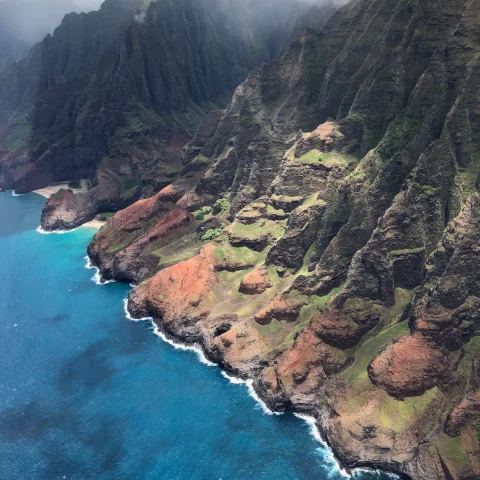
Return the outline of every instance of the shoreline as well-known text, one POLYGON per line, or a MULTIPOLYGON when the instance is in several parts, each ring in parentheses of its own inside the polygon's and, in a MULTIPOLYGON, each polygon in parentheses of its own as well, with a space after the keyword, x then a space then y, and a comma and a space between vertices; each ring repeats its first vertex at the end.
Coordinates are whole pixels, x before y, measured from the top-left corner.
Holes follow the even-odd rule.
MULTIPOLYGON (((160 338, 175 349, 185 351, 190 351, 196 354, 199 362, 210 367, 216 367, 220 369, 221 375, 231 383, 235 385, 244 385, 246 388, 250 397, 254 399, 264 415, 275 416, 279 416, 288 412, 284 412, 271 410, 261 397, 255 388, 253 379, 245 379, 229 374, 222 364, 213 362, 209 359, 204 345, 200 342, 190 344, 182 342, 176 337, 162 330, 152 317, 148 317, 137 319, 133 318, 128 310, 128 296, 123 300, 126 319, 137 323, 144 322, 148 322, 151 326, 152 333, 160 338)), ((368 465, 368 461, 363 465, 355 467, 349 467, 343 463, 337 454, 336 450, 328 440, 328 438, 320 428, 315 417, 309 413, 292 411, 288 411, 306 423, 309 428, 309 434, 318 442, 325 452, 324 459, 331 468, 333 472, 346 479, 353 479, 357 478, 357 474, 362 472, 379 473, 396 480, 409 479, 402 473, 379 469, 376 465, 368 465)), ((98 284, 102 285, 112 282, 98 283, 95 280, 97 276, 101 277, 100 269, 92 264, 90 259, 90 268, 94 268, 98 271, 91 280, 98 284)))
MULTIPOLYGON (((245 379, 229 374, 221 362, 213 362, 208 357, 208 353, 202 342, 186 343, 170 333, 163 331, 153 317, 136 318, 132 317, 128 309, 128 295, 123 301, 124 310, 126 319, 135 323, 146 322, 150 324, 152 333, 177 350, 190 351, 196 354, 199 362, 209 367, 218 367, 222 376, 232 384, 245 386, 250 397, 254 399, 264 415, 282 415, 287 412, 272 411, 255 388, 253 379, 245 379)), ((309 433, 321 446, 325 452, 324 459, 335 473, 346 479, 357 479, 357 474, 362 472, 379 473, 396 480, 409 479, 404 473, 391 470, 379 469, 377 465, 362 464, 350 467, 342 462, 335 449, 319 426, 315 417, 310 413, 289 411, 296 417, 304 421, 309 426, 309 433)), ((102 277, 100 269, 94 264, 87 254, 85 269, 96 270, 91 279, 96 285, 105 285, 116 282, 116 280, 101 281, 102 277)), ((129 284, 134 289, 134 284, 129 284)))
POLYGON ((67 183, 63 183, 65 184, 61 184, 53 185, 34 190, 31 192, 40 195, 48 199, 50 196, 55 194, 62 189, 66 189, 65 190, 69 189, 73 191, 75 193, 83 191, 80 189, 73 189, 69 187, 67 183))
POLYGON ((87 222, 83 224, 78 227, 68 230, 58 230, 48 231, 43 229, 41 225, 37 227, 36 231, 40 234, 46 235, 57 234, 65 234, 70 233, 75 231, 79 228, 91 228, 99 230, 104 226, 106 222, 94 219, 94 220, 87 222))
POLYGON ((80 228, 84 227, 93 228, 99 229, 103 227, 106 223, 107 222, 95 219, 81 225, 80 228))

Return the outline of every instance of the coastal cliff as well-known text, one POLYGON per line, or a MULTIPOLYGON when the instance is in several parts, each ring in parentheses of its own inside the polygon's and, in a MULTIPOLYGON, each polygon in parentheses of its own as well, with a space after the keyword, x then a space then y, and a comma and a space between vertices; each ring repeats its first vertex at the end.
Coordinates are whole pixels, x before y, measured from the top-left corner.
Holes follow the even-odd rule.
POLYGON ((334 15, 322 31, 309 30, 292 42, 283 57, 260 66, 237 88, 227 109, 211 111, 202 121, 193 139, 176 153, 178 173, 159 191, 116 213, 96 235, 88 251, 105 278, 137 283, 129 298, 129 310, 134 317, 153 317, 161 330, 185 342, 201 344, 208 357, 236 376, 253 379, 254 387, 271 409, 310 413, 344 465, 377 467, 416 479, 472 479, 480 477, 480 266, 478 241, 480 237, 480 117, 478 109, 480 66, 479 9, 473 1, 360 0, 351 3, 334 15))
POLYGON ((201 121, 209 111, 223 107, 228 103, 236 86, 245 79, 251 70, 278 55, 305 24, 320 27, 336 9, 331 2, 317 9, 309 22, 302 21, 310 12, 307 2, 272 0, 252 8, 253 2, 228 2, 224 0, 164 0, 156 2, 141 0, 106 0, 99 11, 66 15, 62 23, 54 32, 32 48, 28 57, 16 63, 10 63, 0 78, 0 188, 24 193, 58 183, 84 180, 89 190, 72 196, 65 190, 52 200, 49 210, 53 216, 45 215, 42 223, 45 230, 76 227, 100 213, 110 213, 126 207, 142 197, 150 196, 169 184, 183 170, 178 150, 191 139, 201 121), (62 218, 61 211, 69 213, 62 218))
POLYGON ((40 219, 44 230, 71 229, 105 212, 109 219, 90 244, 88 254, 104 278, 135 283, 127 305, 133 318, 152 317, 159 329, 183 342, 200 345, 208 357, 234 376, 252 380, 254 388, 271 410, 297 412, 311 415, 344 466, 377 468, 421 480, 480 479, 480 110, 480 10, 473 0, 354 0, 334 14, 337 1, 316 7, 300 1, 279 10, 277 0, 239 4, 220 0, 106 1, 99 12, 67 15, 55 33, 33 48, 26 59, 8 65, 0 78, 0 187, 21 193, 62 181, 83 180, 83 192, 62 189, 50 198, 40 219))

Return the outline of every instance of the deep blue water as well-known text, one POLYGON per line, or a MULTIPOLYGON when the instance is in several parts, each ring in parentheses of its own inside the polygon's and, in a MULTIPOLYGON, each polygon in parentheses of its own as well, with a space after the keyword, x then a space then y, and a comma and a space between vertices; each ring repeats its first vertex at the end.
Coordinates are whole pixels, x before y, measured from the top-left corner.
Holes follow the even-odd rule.
MULTIPOLYGON (((195 353, 176 350, 153 334, 148 322, 131 322, 126 319, 122 304, 130 287, 115 283, 97 287, 91 279, 93 271, 85 268, 86 247, 95 231, 84 227, 65 235, 42 235, 36 232, 44 199, 34 194, 16 197, 6 192, 0 194, 0 480, 61 479, 203 479, 241 480, 246 479, 341 479, 329 453, 310 435, 307 423, 289 414, 277 416, 265 415, 244 386, 232 384, 222 376, 220 370, 200 363, 195 353)), ((361 480, 382 479, 383 475, 359 473, 361 480)))

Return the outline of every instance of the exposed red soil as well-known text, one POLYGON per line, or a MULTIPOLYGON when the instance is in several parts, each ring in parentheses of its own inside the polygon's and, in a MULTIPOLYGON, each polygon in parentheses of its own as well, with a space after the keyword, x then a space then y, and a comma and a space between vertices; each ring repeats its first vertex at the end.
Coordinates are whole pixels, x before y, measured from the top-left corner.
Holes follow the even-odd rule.
POLYGON ((161 271, 135 289, 130 296, 130 304, 133 311, 140 311, 147 314, 155 313, 166 324, 176 321, 183 322, 187 321, 196 322, 208 314, 214 304, 214 299, 212 295, 213 287, 218 280, 214 267, 215 257, 212 244, 207 244, 201 251, 199 255, 161 271))
POLYGON ((256 268, 250 272, 245 275, 241 281, 239 291, 244 294, 251 295, 260 294, 272 286, 272 284, 268 276, 268 271, 266 267, 262 266, 256 268))
POLYGON ((440 379, 446 374, 448 367, 446 358, 439 349, 427 342, 421 334, 415 333, 392 343, 383 350, 379 354, 369 365, 368 372, 373 383, 383 388, 390 394, 399 397, 421 395, 427 390, 437 385, 440 379))

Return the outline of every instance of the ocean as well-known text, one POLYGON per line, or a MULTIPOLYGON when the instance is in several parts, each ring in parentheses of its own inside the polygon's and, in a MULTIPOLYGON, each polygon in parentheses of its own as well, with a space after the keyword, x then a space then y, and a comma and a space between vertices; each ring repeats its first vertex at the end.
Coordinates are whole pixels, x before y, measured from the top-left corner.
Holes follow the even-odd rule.
MULTIPOLYGON (((329 449, 316 440, 309 424, 292 414, 269 415, 251 395, 246 385, 233 383, 223 376, 219 368, 205 364, 195 352, 175 348, 153 332, 151 323, 128 321, 123 304, 130 287, 119 283, 96 285, 93 270, 86 268, 86 248, 96 230, 82 227, 70 233, 45 235, 36 231, 45 199, 35 194, 14 197, 11 192, 2 192, 0 200, 0 480, 62 479, 229 480, 344 479, 329 449)), ((355 479, 382 480, 388 475, 374 472, 356 472, 355 479)))

